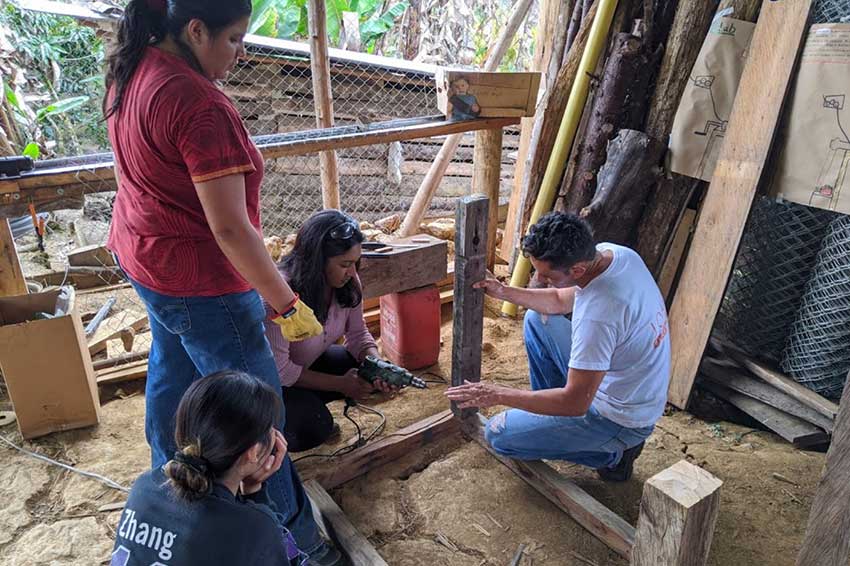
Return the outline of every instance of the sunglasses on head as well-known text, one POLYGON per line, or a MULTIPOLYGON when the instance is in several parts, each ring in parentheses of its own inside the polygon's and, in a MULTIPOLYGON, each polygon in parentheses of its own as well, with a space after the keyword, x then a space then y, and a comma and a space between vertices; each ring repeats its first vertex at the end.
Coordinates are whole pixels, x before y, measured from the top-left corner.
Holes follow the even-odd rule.
POLYGON ((360 227, 351 219, 345 219, 343 222, 332 228, 328 232, 328 236, 333 239, 340 240, 344 240, 352 238, 355 233, 360 227))

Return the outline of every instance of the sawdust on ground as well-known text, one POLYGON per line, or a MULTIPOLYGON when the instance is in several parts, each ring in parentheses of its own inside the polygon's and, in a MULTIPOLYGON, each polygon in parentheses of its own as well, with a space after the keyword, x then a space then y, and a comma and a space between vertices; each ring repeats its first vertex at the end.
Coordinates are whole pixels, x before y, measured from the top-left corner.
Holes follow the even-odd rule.
MULTIPOLYGON (((527 545, 528 555, 521 564, 593 566, 627 564, 475 444, 458 437, 446 439, 353 481, 332 492, 335 500, 392 566, 501 565, 509 563, 521 542, 527 545)), ((562 463, 554 464, 568 477, 634 525, 637 519, 643 481, 684 457, 724 480, 719 516, 709 562, 713 566, 793 565, 801 541, 812 497, 824 463, 824 454, 798 451, 771 434, 726 423, 708 423, 678 411, 663 417, 636 466, 635 479, 624 484, 601 483, 590 470, 562 463), (773 471, 791 480, 795 485, 775 480, 773 471)), ((96 482, 25 457, 0 443, 0 499, 4 504, 0 519, 0 566, 41 564, 86 566, 108 563, 118 511, 98 511, 104 505, 124 499, 124 494, 96 482)), ((128 485, 150 462, 143 429, 144 400, 141 382, 101 390, 102 423, 96 428, 56 434, 25 444, 30 448, 128 485)), ((503 319, 488 311, 484 331, 483 378, 518 387, 527 387, 527 367, 519 322, 503 319)), ((446 409, 442 384, 432 383, 427 391, 406 390, 392 399, 377 399, 371 404, 386 414, 388 433, 446 409)), ((435 381, 450 374, 451 321, 444 317, 440 362, 426 378, 435 381)), ((316 451, 327 453, 354 437, 354 425, 341 418, 342 403, 331 406, 343 428, 340 443, 316 451)), ((367 432, 379 422, 377 417, 356 412, 354 416, 367 432)), ((299 466, 333 466, 332 462, 317 458, 299 462, 299 466)), ((0 435, 21 442, 14 427, 5 427, 0 435)), ((0 389, 0 411, 9 408, 5 389, 0 389)))

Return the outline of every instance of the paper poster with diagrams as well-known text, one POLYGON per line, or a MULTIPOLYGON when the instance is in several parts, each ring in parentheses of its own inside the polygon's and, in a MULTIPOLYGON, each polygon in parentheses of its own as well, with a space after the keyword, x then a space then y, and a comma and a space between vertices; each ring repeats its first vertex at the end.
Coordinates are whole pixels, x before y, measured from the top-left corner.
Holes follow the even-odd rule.
POLYGON ((770 189, 773 194, 794 202, 815 207, 850 214, 850 24, 816 24, 811 27, 802 54, 789 108, 790 112, 786 114, 786 127, 781 134, 778 167, 770 189))
POLYGON ((713 173, 721 145, 726 133, 729 118, 755 24, 727 17, 717 17, 713 22, 695 63, 675 116, 670 138, 669 169, 676 173, 709 181, 713 173))

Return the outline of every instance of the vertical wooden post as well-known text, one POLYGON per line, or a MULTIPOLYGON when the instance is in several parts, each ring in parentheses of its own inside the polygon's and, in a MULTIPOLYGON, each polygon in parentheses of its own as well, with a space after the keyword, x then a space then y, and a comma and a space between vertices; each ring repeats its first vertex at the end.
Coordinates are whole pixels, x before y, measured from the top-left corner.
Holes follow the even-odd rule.
POLYGON ((15 246, 10 225, 8 219, 4 218, 0 218, 0 296, 6 296, 26 294, 27 290, 26 284, 15 246))
POLYGON ((481 130, 476 132, 473 160, 473 173, 472 192, 488 196, 489 202, 487 241, 487 268, 493 271, 496 255, 496 235, 498 223, 498 216, 503 130, 499 129, 481 130))
POLYGON ((821 566, 847 566, 850 561, 850 374, 848 374, 835 422, 832 440, 827 455, 826 465, 812 504, 805 536, 796 564, 800 566, 816 565, 821 566))
MULTIPOLYGON (((334 126, 333 101, 331 88, 325 3, 324 0, 308 0, 308 23, 310 39, 311 69, 315 111, 318 128, 330 128, 334 126)), ((324 208, 340 209, 339 180, 338 166, 336 152, 332 150, 319 153, 323 195, 323 204, 324 208)))
MULTIPOLYGON (((473 195, 462 198, 458 204, 456 218, 453 325, 452 366, 452 385, 461 385, 465 381, 480 382, 483 327, 484 291, 472 288, 473 283, 483 280, 485 274, 488 213, 488 199, 481 195, 473 195)), ((460 409, 452 402, 452 411, 462 418, 475 415, 476 409, 460 409)))
POLYGON ((710 473, 682 459, 672 466, 658 473, 645 483, 630 564, 634 566, 704 566, 707 560, 719 507, 721 481, 710 473))

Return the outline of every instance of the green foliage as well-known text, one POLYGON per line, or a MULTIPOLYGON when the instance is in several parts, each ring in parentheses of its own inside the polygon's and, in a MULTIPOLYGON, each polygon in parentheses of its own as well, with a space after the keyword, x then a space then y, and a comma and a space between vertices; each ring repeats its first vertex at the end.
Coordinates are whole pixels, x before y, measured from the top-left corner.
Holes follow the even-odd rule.
POLYGON ((29 142, 22 152, 23 156, 27 156, 36 161, 40 156, 41 152, 39 146, 33 142, 29 142))
MULTIPOLYGON (((4 84, 4 94, 15 109, 15 118, 19 127, 29 138, 42 144, 38 155, 44 156, 45 143, 56 142, 55 154, 66 155, 102 150, 109 146, 100 106, 104 91, 103 80, 104 47, 94 30, 80 24, 72 18, 21 10, 11 3, 7 3, 0 8, 0 24, 9 29, 15 38, 16 57, 11 62, 24 70, 27 83, 13 88, 4 84), (28 104, 41 107, 34 111, 27 109, 28 104), (18 98, 21 93, 25 94, 26 103, 18 98)), ((27 148, 31 156, 34 151, 28 143, 27 148)))
MULTIPOLYGON (((326 20, 329 42, 333 45, 338 44, 342 26, 343 12, 357 12, 360 25, 360 31, 362 43, 368 52, 373 52, 377 41, 391 30, 407 9, 409 5, 407 1, 403 0, 392 5, 384 13, 379 13, 382 4, 381 0, 326 0, 326 20)), ((253 0, 253 13, 248 32, 274 38, 302 40, 307 38, 307 11, 306 0, 253 0)))

